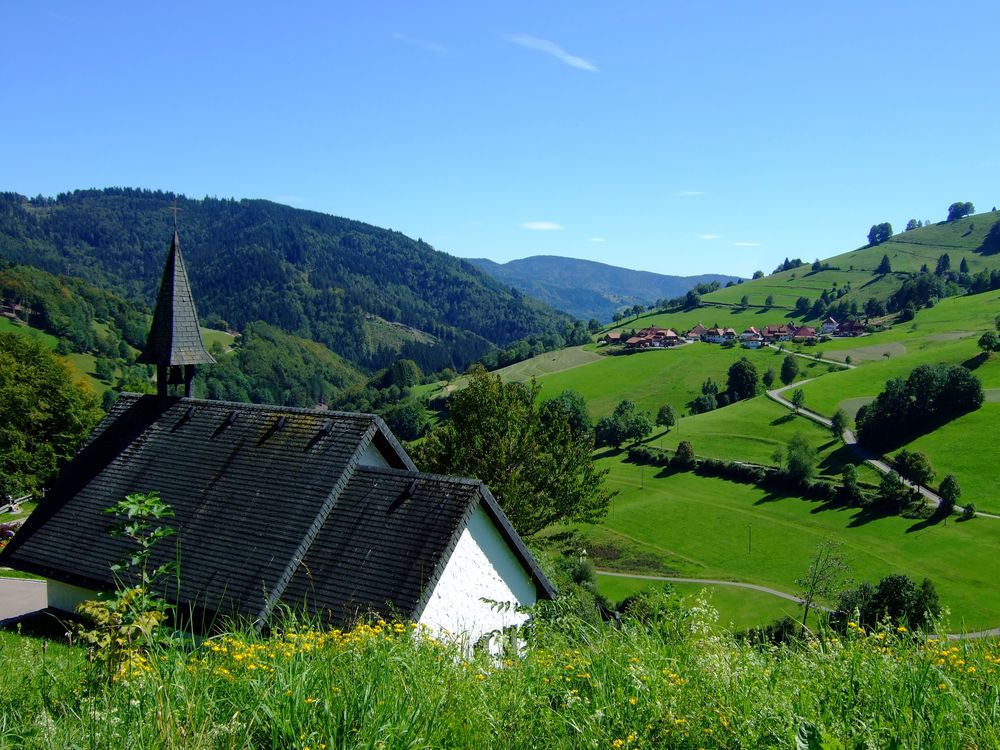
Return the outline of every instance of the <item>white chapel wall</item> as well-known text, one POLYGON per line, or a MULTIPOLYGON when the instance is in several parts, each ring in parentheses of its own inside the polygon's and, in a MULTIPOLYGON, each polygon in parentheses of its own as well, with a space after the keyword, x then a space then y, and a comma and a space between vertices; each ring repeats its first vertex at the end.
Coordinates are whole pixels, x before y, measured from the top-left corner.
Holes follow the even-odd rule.
POLYGON ((521 625, 528 619, 526 614, 512 610, 505 611, 496 609, 481 599, 529 606, 535 603, 537 596, 536 588, 530 577, 480 505, 475 510, 428 601, 418 621, 439 634, 463 640, 467 646, 472 646, 485 634, 508 627, 521 625))

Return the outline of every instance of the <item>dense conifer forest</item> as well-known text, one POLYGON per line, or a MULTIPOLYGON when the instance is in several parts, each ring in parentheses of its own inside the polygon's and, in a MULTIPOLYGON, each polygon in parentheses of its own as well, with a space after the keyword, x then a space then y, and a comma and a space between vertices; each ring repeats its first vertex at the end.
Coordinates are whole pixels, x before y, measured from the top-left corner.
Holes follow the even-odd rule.
POLYGON ((427 373, 451 367, 461 370, 488 355, 496 347, 507 347, 530 336, 543 339, 548 347, 587 340, 584 326, 498 283, 467 263, 402 234, 355 221, 289 207, 263 200, 190 199, 161 191, 108 188, 30 199, 14 193, 0 194, 0 259, 78 278, 147 308, 153 302, 172 228, 171 206, 178 205, 181 240, 199 310, 205 325, 243 330, 252 321, 262 321, 288 334, 315 340, 366 371, 378 370, 400 356, 414 360, 427 373), (391 344, 371 336, 366 324, 377 317, 427 334, 391 344))

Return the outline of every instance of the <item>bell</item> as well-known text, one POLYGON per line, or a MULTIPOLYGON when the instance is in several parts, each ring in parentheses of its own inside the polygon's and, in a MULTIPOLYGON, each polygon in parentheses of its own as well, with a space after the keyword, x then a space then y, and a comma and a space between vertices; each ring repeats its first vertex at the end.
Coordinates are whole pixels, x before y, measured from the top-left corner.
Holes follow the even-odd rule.
POLYGON ((167 383, 169 385, 183 385, 186 383, 181 366, 171 366, 169 376, 167 383))

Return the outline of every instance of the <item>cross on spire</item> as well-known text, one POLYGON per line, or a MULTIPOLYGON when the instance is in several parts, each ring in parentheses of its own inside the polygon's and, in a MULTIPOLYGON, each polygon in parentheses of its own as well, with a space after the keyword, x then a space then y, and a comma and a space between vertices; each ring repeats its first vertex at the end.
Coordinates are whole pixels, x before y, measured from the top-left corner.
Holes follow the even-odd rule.
POLYGON ((175 232, 177 229, 177 214, 182 210, 177 205, 177 201, 175 197, 174 201, 173 206, 167 208, 167 210, 173 213, 173 221, 175 232))

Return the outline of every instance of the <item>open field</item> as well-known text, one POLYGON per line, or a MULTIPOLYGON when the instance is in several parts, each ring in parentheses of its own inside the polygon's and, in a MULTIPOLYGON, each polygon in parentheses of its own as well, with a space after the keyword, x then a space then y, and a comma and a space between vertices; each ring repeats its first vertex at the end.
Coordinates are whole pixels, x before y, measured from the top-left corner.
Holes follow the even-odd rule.
MULTIPOLYGON (((77 379, 87 383, 98 396, 110 387, 95 377, 96 359, 92 354, 74 352, 64 358, 69 364, 77 379)), ((16 334, 33 338, 42 343, 47 347, 54 350, 58 342, 56 337, 38 329, 14 322, 7 318, 0 318, 0 331, 11 332, 16 334)))
POLYGON ((933 483, 935 487, 949 473, 956 475, 962 490, 962 496, 958 504, 973 503, 977 510, 1000 514, 1000 415, 1000 403, 990 402, 984 404, 980 409, 952 421, 934 431, 911 442, 905 446, 909 450, 922 452, 926 454, 937 473, 933 483))
MULTIPOLYGON (((824 289, 831 290, 851 284, 851 291, 842 299, 862 303, 872 297, 884 298, 900 285, 905 273, 918 271, 924 263, 933 271, 941 254, 948 252, 953 270, 957 270, 963 257, 967 260, 971 273, 1000 266, 1000 256, 984 256, 975 252, 993 223, 1000 218, 1000 212, 987 212, 949 223, 932 224, 910 232, 901 232, 888 241, 875 247, 865 246, 827 259, 830 269, 814 272, 809 265, 771 275, 703 296, 704 302, 722 302, 737 304, 745 294, 752 304, 762 304, 768 295, 772 295, 776 305, 792 306, 800 295, 816 300, 824 289), (883 276, 874 274, 884 254, 889 257, 893 273, 883 276)), ((814 260, 806 255, 801 258, 809 264, 814 260)))
MULTIPOLYGON (((761 374, 769 367, 780 370, 781 358, 772 350, 749 350, 736 347, 727 349, 716 345, 695 343, 669 349, 661 349, 604 357, 589 364, 538 378, 543 387, 543 397, 555 396, 567 389, 576 390, 586 399, 591 415, 596 418, 610 414, 622 399, 632 399, 639 409, 654 413, 665 403, 670 403, 678 414, 687 412, 687 403, 700 394, 702 383, 710 376, 724 390, 728 368, 742 357, 747 357, 761 374)), ((802 378, 826 372, 826 365, 803 362, 802 378)))
POLYGON ((704 591, 708 602, 719 613, 718 627, 726 629, 742 630, 779 619, 786 616, 801 620, 801 608, 795 603, 763 592, 720 585, 715 586, 689 583, 676 583, 662 584, 654 581, 607 576, 598 573, 596 577, 599 591, 611 601, 617 603, 638 592, 661 586, 670 586, 690 604, 704 591))
POLYGON ((227 352, 233 345, 236 337, 226 332, 202 327, 200 329, 204 343, 207 348, 211 347, 213 343, 218 342, 227 352))
POLYGON ((601 459, 600 464, 610 470, 609 485, 620 491, 606 520, 597 527, 581 529, 596 566, 610 569, 623 568, 628 572, 739 580, 768 586, 794 594, 795 579, 804 575, 817 544, 826 538, 841 541, 856 580, 876 580, 893 572, 904 572, 917 580, 926 576, 936 584, 943 604, 952 608, 952 630, 974 630, 1000 625, 1000 592, 993 583, 996 573, 995 549, 1000 540, 1000 523, 983 519, 934 525, 895 516, 875 517, 858 510, 772 494, 753 486, 683 473, 664 475, 663 471, 626 464, 622 453, 601 459), (618 556, 628 564, 619 567, 618 556))
POLYGON ((681 440, 691 441, 697 456, 733 460, 739 460, 768 465, 777 465, 772 457, 776 450, 783 451, 794 434, 802 434, 818 453, 820 464, 824 472, 839 475, 845 461, 854 463, 853 457, 832 433, 811 420, 793 414, 780 405, 762 395, 706 413, 684 417, 664 435, 648 441, 650 445, 675 450, 681 440))
MULTIPOLYGON (((699 323, 709 327, 715 326, 732 327, 739 333, 750 326, 761 327, 771 324, 781 324, 799 320, 789 309, 777 308, 753 307, 745 309, 736 306, 707 304, 711 301, 707 297, 704 306, 691 310, 679 311, 666 313, 652 312, 622 322, 609 329, 602 329, 601 336, 608 331, 628 331, 652 326, 672 328, 681 335, 699 323)), ((733 291, 744 288, 745 284, 726 291, 733 291)), ((763 304, 763 297, 754 304, 763 304)), ((737 295, 735 302, 739 301, 741 295, 737 295)))

